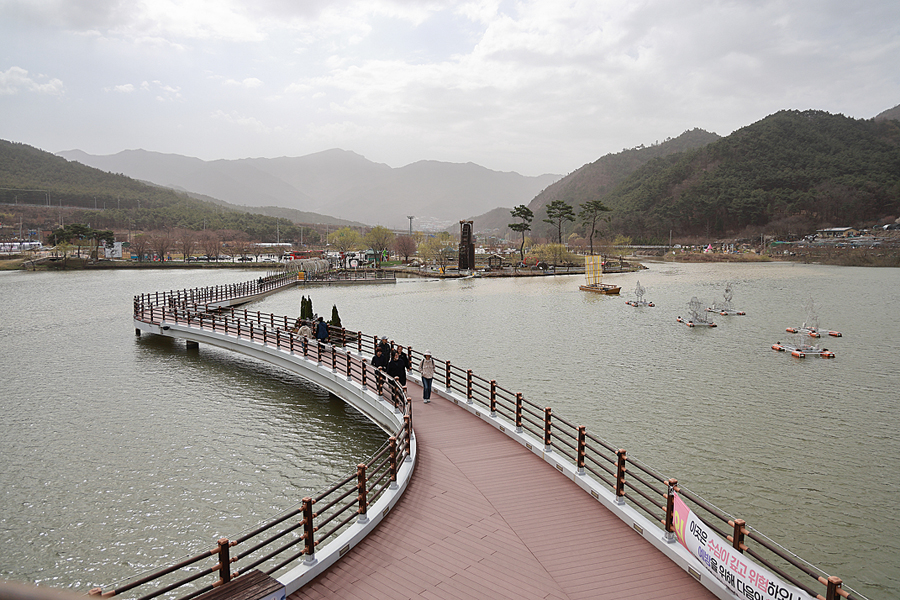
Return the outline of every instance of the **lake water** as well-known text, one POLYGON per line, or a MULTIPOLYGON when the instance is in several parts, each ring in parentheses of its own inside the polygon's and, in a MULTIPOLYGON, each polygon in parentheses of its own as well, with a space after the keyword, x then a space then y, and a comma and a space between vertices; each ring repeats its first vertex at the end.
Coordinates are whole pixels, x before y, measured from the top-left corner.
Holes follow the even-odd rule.
MULTIPOLYGON (((648 262, 649 270, 604 278, 622 286, 622 297, 594 295, 579 291, 580 276, 509 279, 399 280, 396 284, 295 289, 256 302, 252 309, 296 316, 301 295, 311 295, 315 311, 327 317, 336 304, 345 327, 386 336, 494 380, 616 445, 830 573, 873 600, 893 598, 900 587, 900 527, 893 515, 899 504, 900 330, 893 319, 900 301, 900 270, 849 268, 780 263, 698 265, 648 262), (812 299, 822 329, 842 330, 843 337, 817 340, 836 354, 836 359, 798 358, 771 350, 772 343, 793 340, 784 328, 804 323, 812 299), (714 316, 717 329, 688 328, 675 322, 695 295, 707 305, 722 301, 727 281, 733 285, 733 305, 747 316, 714 316), (655 308, 635 308, 625 305, 639 279, 655 308)), ((141 292, 222 284, 255 277, 254 271, 0 273, 0 352, 5 370, 0 389, 3 470, 0 476, 0 577, 80 589, 114 581, 234 535, 348 472, 385 441, 381 431, 305 381, 253 360, 204 346, 189 354, 182 343, 133 333, 130 298, 141 292)))

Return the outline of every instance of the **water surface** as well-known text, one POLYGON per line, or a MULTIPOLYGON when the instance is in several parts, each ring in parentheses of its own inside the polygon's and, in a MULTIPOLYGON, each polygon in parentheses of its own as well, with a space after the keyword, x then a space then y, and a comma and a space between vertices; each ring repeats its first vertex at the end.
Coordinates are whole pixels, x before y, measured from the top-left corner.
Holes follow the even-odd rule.
MULTIPOLYGON (((900 338, 893 316, 900 301, 900 270, 766 263, 744 265, 648 263, 649 271, 605 277, 623 288, 621 298, 581 293, 579 276, 523 279, 401 280, 394 284, 296 289, 273 295, 250 308, 297 316, 301 294, 312 296, 315 311, 327 317, 335 304, 346 327, 389 337, 468 369, 555 411, 654 467, 873 599, 893 598, 900 584, 900 528, 894 518, 900 466, 900 438, 897 434, 900 338), (772 343, 792 340, 785 327, 801 325, 812 298, 822 328, 841 330, 844 337, 818 340, 838 357, 797 359, 771 350, 772 343), (716 329, 690 329, 675 322, 694 295, 707 304, 722 300, 727 281, 733 283, 733 305, 747 316, 715 316, 716 329), (656 308, 625 306, 638 279, 656 308)), ((3 468, 0 497, 0 577, 84 589, 128 575, 134 570, 242 530, 346 472, 383 442, 384 434, 340 403, 298 378, 261 363, 201 345, 199 352, 186 352, 183 343, 132 333, 131 298, 135 293, 234 282, 243 276, 235 272, 0 273, 0 353, 7 374, 0 384, 3 468)))

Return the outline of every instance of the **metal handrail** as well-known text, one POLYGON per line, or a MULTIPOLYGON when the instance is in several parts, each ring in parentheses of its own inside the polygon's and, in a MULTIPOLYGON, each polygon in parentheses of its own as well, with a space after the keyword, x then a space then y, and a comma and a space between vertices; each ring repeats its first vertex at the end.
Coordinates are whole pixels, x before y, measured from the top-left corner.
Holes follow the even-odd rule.
MULTIPOLYGON (((435 358, 436 380, 443 383, 447 392, 463 395, 470 401, 491 409, 492 414, 502 414, 539 440, 557 441, 556 451, 577 463, 580 472, 586 473, 614 491, 617 497, 641 510, 669 531, 672 521, 669 489, 677 491, 694 512, 706 514, 710 527, 733 543, 736 550, 753 557, 784 578, 812 595, 822 597, 808 585, 803 584, 744 543, 748 539, 758 543, 760 547, 826 586, 826 596, 829 600, 840 596, 854 600, 859 598, 843 589, 840 578, 824 576, 765 538, 743 528, 743 521, 737 520, 740 526, 734 527, 734 520, 728 515, 677 484, 677 480, 664 478, 654 470, 628 456, 625 452, 590 434, 580 434, 583 428, 557 416, 551 421, 550 411, 517 394, 456 365, 435 358), (722 524, 733 527, 737 536, 728 535, 722 524)), ((358 354, 372 354, 380 338, 338 328, 330 328, 329 332, 345 343, 347 339, 355 340, 358 354)), ((217 288, 215 293, 198 294, 193 290, 180 292, 176 297, 187 308, 200 313, 201 328, 204 318, 210 319, 209 313, 204 314, 203 299, 214 297, 219 301, 225 292, 217 288)), ((135 298, 135 313, 143 317, 149 306, 149 322, 156 323, 163 315, 159 307, 159 293, 135 298)), ((259 325, 264 315, 244 310, 243 319, 238 320, 238 336, 254 339, 257 333, 252 327, 254 317, 259 325), (240 328, 240 322, 251 324, 250 331, 244 334, 240 328)), ((365 363, 348 362, 364 372, 371 367, 365 363)), ((398 437, 398 449, 409 443, 408 431, 405 438, 398 437)), ((351 367, 344 374, 356 380, 355 367, 351 367)), ((278 329, 287 330, 288 321, 284 316, 278 329)), ((411 360, 421 355, 409 347, 408 352, 411 360)), ((395 385, 391 378, 383 378, 382 383, 389 386, 395 385)), ((263 329, 263 343, 270 343, 269 334, 263 329)), ((293 349, 296 342, 288 335, 288 346, 293 349)), ((331 348, 331 359, 334 366, 336 349, 331 348)), ((213 319, 207 323, 215 330, 217 322, 213 319)), ((394 399, 398 391, 389 391, 388 396, 394 399)), ((270 324, 274 326, 274 316, 268 315, 270 324)), ((276 345, 282 339, 275 333, 276 345)), ((376 381, 373 375, 368 382, 376 381)), ((320 349, 317 356, 322 360, 320 349)))

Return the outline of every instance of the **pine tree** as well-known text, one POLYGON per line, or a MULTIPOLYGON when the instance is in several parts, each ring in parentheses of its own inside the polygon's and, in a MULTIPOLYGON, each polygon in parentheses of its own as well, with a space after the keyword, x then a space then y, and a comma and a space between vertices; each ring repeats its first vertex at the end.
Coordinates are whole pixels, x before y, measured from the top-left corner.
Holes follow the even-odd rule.
POLYGON ((312 319, 314 314, 312 308, 312 302, 310 297, 303 296, 301 299, 300 308, 300 318, 306 320, 312 319))
POLYGON ((336 305, 333 305, 331 320, 329 322, 330 325, 337 327, 342 327, 341 321, 338 312, 336 305))

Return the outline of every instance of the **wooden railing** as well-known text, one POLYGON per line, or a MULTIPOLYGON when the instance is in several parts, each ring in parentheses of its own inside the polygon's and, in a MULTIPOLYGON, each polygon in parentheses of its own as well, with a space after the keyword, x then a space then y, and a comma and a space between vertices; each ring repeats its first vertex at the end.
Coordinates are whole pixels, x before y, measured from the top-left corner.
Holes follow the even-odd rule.
MULTIPOLYGON (((733 518, 688 489, 678 485, 677 479, 665 477, 640 461, 628 456, 626 452, 587 432, 585 426, 576 425, 553 413, 551 407, 541 407, 490 380, 477 376, 470 370, 433 358, 436 367, 435 382, 442 382, 448 392, 464 397, 467 403, 480 405, 492 415, 505 419, 515 426, 517 432, 526 432, 541 442, 545 449, 566 457, 580 475, 586 475, 608 487, 616 496, 619 503, 627 502, 644 513, 670 536, 675 536, 673 492, 677 492, 690 508, 716 533, 730 542, 736 553, 748 556, 788 582, 815 597, 831 600, 841 597, 856 600, 865 600, 843 589, 841 578, 823 573, 748 525, 743 519, 733 518), (825 590, 816 589, 807 576, 825 586, 825 590), (749 540, 755 542, 757 546, 748 545, 749 540)), ((415 365, 424 356, 409 348, 410 358, 415 365)))
MULTIPOLYGON (((628 453, 589 433, 581 427, 553 413, 550 407, 541 407, 491 380, 487 380, 446 360, 435 359, 435 382, 444 388, 442 391, 469 404, 477 404, 493 416, 510 422, 519 433, 526 433, 574 466, 579 474, 600 482, 614 493, 619 504, 630 503, 666 532, 667 536, 675 536, 673 499, 675 491, 702 520, 720 536, 729 541, 736 554, 749 556, 786 581, 815 597, 834 600, 841 597, 853 600, 865 599, 842 588, 842 579, 823 573, 754 529, 741 519, 733 518, 670 478, 626 454, 628 453), (814 582, 826 587, 815 588, 814 582)), ((293 330, 301 324, 286 317, 232 308, 209 313, 202 306, 189 302, 179 305, 178 300, 193 297, 184 291, 147 294, 135 298, 135 318, 151 323, 176 322, 260 341, 291 353, 302 353, 333 371, 339 371, 359 382, 376 387, 379 394, 387 393, 398 410, 403 410, 406 425, 392 439, 391 459, 381 459, 387 449, 370 459, 367 468, 381 473, 377 482, 389 477, 380 468, 388 468, 395 474, 396 462, 408 449, 412 413, 409 412, 408 397, 396 381, 388 379, 381 370, 373 369, 366 361, 351 357, 350 349, 358 355, 373 355, 379 337, 341 328, 328 327, 332 345, 297 337, 293 330)), ((322 512, 311 513, 306 500, 320 504, 329 493, 338 495, 325 508, 331 509, 355 490, 359 494, 359 511, 370 501, 365 481, 372 481, 372 474, 353 475, 314 499, 304 499, 303 507, 260 529, 260 533, 298 514, 311 514, 284 531, 271 536, 231 561, 246 558, 251 553, 322 515, 322 512)), ((210 555, 219 556, 219 563, 214 568, 193 575, 192 580, 220 569, 220 582, 232 576, 220 566, 227 563, 228 547, 247 541, 248 536, 229 542, 224 540, 210 552, 168 569, 180 568, 210 555)), ((284 558, 268 570, 271 573, 315 549, 306 547, 284 558)), ((424 355, 407 346, 404 350, 415 367, 424 355)), ((117 588, 102 595, 115 595, 140 584, 117 588)), ((166 592, 165 588, 139 598, 145 600, 166 592)), ((255 560, 242 570, 258 565, 268 557, 255 560)), ((341 521, 327 535, 331 535, 349 521, 341 521)), ((329 524, 343 512, 327 517, 329 524)), ((205 294, 215 298, 220 292, 205 294)), ((202 592, 201 590, 183 598, 189 598, 202 592)))
MULTIPOLYGON (((89 594, 110 597, 142 588, 146 590, 136 599, 147 600, 168 594, 186 600, 207 592, 254 568, 273 576, 302 560, 308 564, 315 561, 316 547, 333 540, 355 522, 364 522, 370 505, 378 501, 386 490, 397 488, 398 467, 410 455, 411 411, 406 390, 396 381, 358 357, 333 345, 303 338, 290 331, 296 323, 284 317, 231 308, 212 311, 190 300, 200 298, 204 303, 228 300, 227 292, 256 294, 266 290, 267 285, 281 285, 280 281, 264 282, 253 281, 243 285, 147 294, 134 298, 134 319, 145 323, 184 325, 266 345, 279 351, 315 360, 320 366, 360 384, 363 390, 372 390, 392 405, 402 424, 379 451, 346 477, 315 496, 305 497, 299 505, 267 523, 232 539, 222 538, 211 549, 130 581, 106 589, 99 587, 91 590, 89 594), (214 580, 206 586, 194 583, 212 574, 214 580)), ((352 340, 354 336, 340 329, 333 329, 334 339, 352 340)))
POLYGON ((370 281, 396 281, 396 275, 394 271, 355 269, 348 270, 329 271, 318 273, 308 273, 303 280, 308 283, 334 283, 347 282, 370 281))

